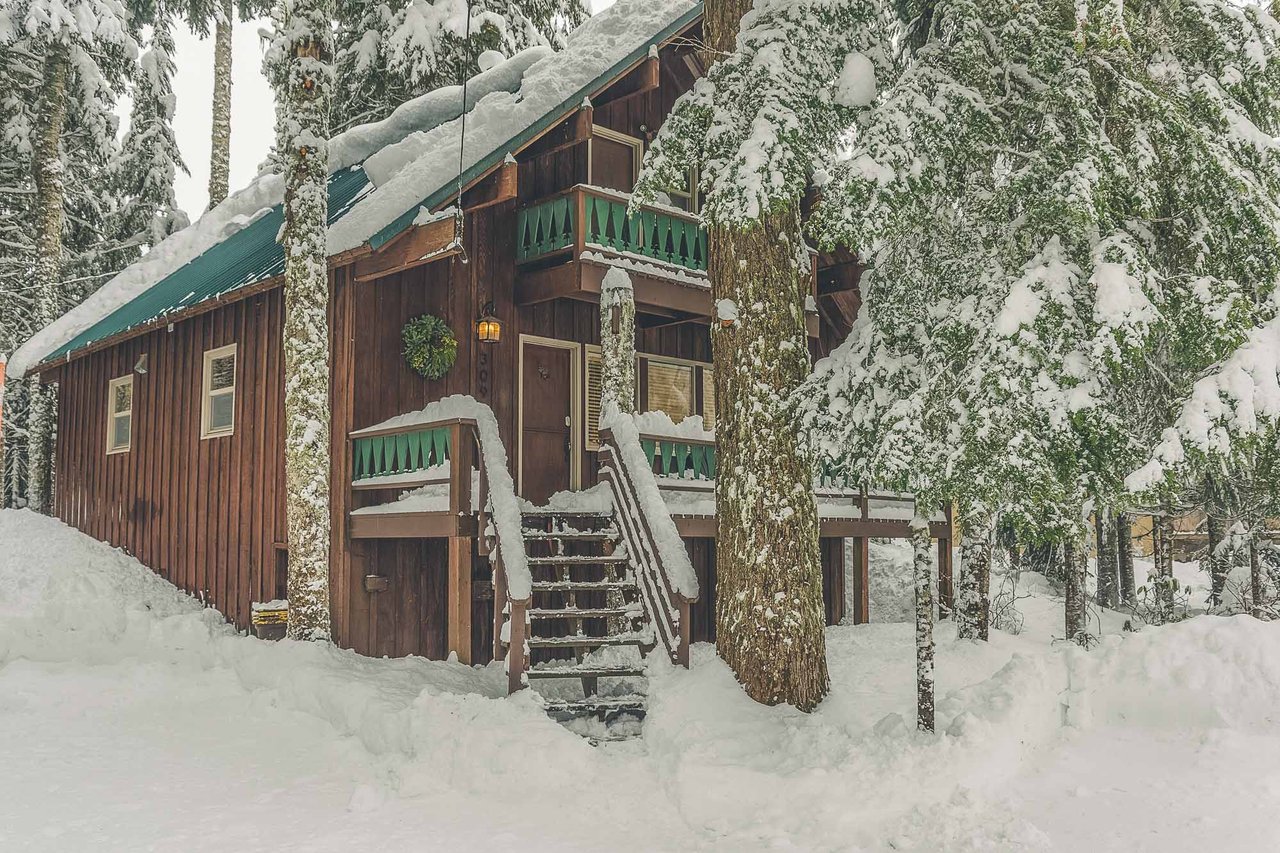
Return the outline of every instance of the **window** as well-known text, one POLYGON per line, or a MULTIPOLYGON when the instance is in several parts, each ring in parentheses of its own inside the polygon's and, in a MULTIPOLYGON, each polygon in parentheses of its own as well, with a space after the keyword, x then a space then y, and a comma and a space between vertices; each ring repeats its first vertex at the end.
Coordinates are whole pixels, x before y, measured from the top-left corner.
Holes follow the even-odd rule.
POLYGON ((647 387, 644 407, 646 411, 661 411, 667 413, 673 422, 678 424, 691 414, 695 414, 694 391, 694 369, 692 364, 669 362, 647 359, 647 387))
POLYGON ((203 366, 202 425, 201 437, 206 438, 232 434, 234 427, 236 365, 236 345, 232 345, 205 352, 203 366))
POLYGON ((704 428, 710 431, 714 431, 716 422, 716 400, 713 368, 709 367, 700 367, 700 371, 702 388, 701 387, 702 412, 704 423, 704 428))
POLYGON ((107 454, 128 452, 131 447, 132 421, 133 377, 130 375, 111 380, 108 386, 109 417, 107 427, 107 454))
POLYGON ((673 207, 690 212, 697 213, 700 207, 697 186, 697 172, 691 169, 684 175, 684 182, 682 186, 666 188, 665 193, 667 197, 663 201, 673 207))
POLYGON ((629 193, 634 189, 643 155, 643 142, 639 139, 601 127, 593 127, 592 134, 589 144, 589 158, 588 181, 591 185, 629 193))

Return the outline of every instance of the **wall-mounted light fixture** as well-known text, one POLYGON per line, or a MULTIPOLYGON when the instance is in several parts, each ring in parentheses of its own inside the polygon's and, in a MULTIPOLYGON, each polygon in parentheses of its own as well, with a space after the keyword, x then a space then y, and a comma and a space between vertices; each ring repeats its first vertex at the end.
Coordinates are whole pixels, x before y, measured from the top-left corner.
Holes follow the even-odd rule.
POLYGON ((134 372, 141 375, 148 372, 149 353, 142 353, 138 358, 133 368, 134 372))
POLYGON ((500 341, 502 328, 501 321, 494 315, 494 303, 490 300, 481 308, 481 315, 476 323, 476 333, 479 341, 485 343, 496 343, 500 341))

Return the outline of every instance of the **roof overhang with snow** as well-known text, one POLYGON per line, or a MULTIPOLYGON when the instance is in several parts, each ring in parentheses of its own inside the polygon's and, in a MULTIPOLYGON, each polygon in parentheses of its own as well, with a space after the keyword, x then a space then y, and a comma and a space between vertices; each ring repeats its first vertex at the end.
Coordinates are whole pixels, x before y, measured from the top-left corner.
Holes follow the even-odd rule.
MULTIPOLYGON (((563 52, 533 47, 468 80, 464 105, 463 87, 446 87, 405 103, 384 121, 355 128, 332 139, 330 149, 328 248, 332 263, 379 249, 413 226, 423 210, 436 211, 503 164, 507 156, 518 153, 648 57, 649 51, 684 32, 701 17, 701 0, 622 0, 589 19, 569 36, 563 52)), ((180 319, 213 303, 239 298, 278 281, 285 264, 278 238, 282 220, 283 179, 267 173, 156 247, 81 304, 38 333, 10 358, 8 376, 19 379, 32 369, 47 370, 74 357, 180 319)))

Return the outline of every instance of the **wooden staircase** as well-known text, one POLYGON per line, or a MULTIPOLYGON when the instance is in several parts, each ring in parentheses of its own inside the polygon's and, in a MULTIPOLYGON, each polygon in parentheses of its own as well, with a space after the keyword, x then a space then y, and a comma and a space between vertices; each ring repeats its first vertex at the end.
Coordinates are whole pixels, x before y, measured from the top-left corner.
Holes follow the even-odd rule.
POLYGON ((526 611, 527 682, 542 695, 548 715, 595 740, 616 740, 636 735, 645 713, 645 657, 654 647, 653 632, 640 601, 636 575, 613 512, 578 512, 544 510, 524 513, 522 525, 533 594, 526 611))
MULTIPOLYGON (((549 716, 596 742, 636 736, 646 713, 646 657, 656 650, 674 665, 689 666, 690 605, 698 599, 697 582, 686 551, 662 499, 633 425, 627 420, 622 437, 601 428, 601 480, 609 485, 610 507, 602 510, 523 508, 517 526, 513 512, 491 524, 481 515, 484 545, 494 568, 494 659, 503 660, 510 693, 534 686, 549 716)), ((487 477, 482 468, 480 484, 483 508, 487 477)))

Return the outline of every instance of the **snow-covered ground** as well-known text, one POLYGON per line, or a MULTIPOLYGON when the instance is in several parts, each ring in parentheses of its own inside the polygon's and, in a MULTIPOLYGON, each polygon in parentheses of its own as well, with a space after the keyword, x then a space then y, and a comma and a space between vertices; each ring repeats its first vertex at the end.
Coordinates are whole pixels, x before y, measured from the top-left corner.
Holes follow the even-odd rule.
POLYGON ((828 632, 833 693, 813 715, 748 702, 710 648, 696 648, 693 669, 656 672, 643 740, 594 748, 544 717, 530 694, 502 698, 499 670, 419 660, 373 660, 320 646, 248 639, 121 553, 30 513, 2 512, 0 524, 0 851, 527 850, 1267 851, 1280 848, 1275 815, 1280 798, 1280 628, 1245 617, 1201 617, 1170 627, 1122 635, 1117 613, 1104 616, 1102 644, 1088 652, 1052 642, 1061 606, 1035 576, 1024 576, 1026 630, 981 644, 956 641, 949 625, 939 629, 939 735, 912 732, 912 632, 905 623, 836 627, 828 632))

